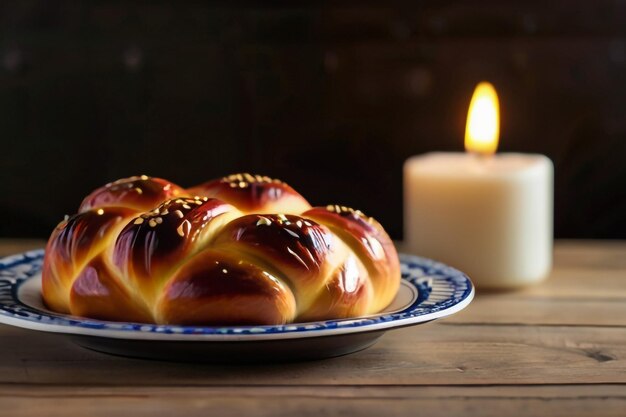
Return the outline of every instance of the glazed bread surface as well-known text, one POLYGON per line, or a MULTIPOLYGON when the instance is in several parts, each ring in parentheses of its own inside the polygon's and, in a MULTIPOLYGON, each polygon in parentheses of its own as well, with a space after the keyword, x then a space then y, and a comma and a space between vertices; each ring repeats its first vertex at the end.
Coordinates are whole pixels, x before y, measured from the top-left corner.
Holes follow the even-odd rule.
POLYGON ((57 312, 104 320, 183 325, 264 325, 355 317, 380 312, 394 299, 400 280, 400 269, 397 253, 389 237, 380 224, 360 211, 341 206, 312 207, 300 194, 283 182, 261 175, 235 174, 186 189, 163 179, 141 176, 122 179, 99 188, 84 199, 77 213, 61 222, 54 230, 47 244, 42 273, 42 294, 47 306, 57 312))

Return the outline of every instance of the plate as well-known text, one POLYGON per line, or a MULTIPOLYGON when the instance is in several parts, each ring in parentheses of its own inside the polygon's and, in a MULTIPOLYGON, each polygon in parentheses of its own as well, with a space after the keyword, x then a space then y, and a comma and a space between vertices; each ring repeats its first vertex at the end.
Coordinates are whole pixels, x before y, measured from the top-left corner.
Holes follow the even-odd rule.
POLYGON ((83 347, 110 354, 151 359, 202 362, 254 362, 307 360, 344 355, 364 349, 374 344, 385 331, 424 323, 456 313, 466 307, 474 297, 474 288, 469 278, 460 271, 429 259, 407 254, 400 254, 402 278, 399 290, 392 304, 379 314, 355 318, 265 326, 186 326, 104 321, 56 313, 46 309, 41 296, 41 272, 44 250, 36 250, 0 259, 0 323, 38 331, 52 332, 64 335, 83 347))

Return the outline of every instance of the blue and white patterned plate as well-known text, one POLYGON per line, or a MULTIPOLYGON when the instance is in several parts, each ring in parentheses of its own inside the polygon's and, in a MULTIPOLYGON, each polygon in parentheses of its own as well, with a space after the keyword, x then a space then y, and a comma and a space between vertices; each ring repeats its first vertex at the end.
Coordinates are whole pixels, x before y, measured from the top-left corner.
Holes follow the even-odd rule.
POLYGON ((423 323, 453 314, 465 308, 472 300, 474 293, 473 285, 464 273, 435 261, 411 255, 401 254, 402 282, 396 298, 386 310, 379 314, 357 318, 267 326, 227 326, 221 327, 162 325, 94 320, 56 313, 46 309, 41 297, 41 270, 44 250, 36 250, 0 259, 0 323, 35 330, 69 335, 75 342, 92 349, 114 354, 157 359, 199 361, 220 361, 295 360, 337 356, 363 349, 371 345, 387 330, 423 323))

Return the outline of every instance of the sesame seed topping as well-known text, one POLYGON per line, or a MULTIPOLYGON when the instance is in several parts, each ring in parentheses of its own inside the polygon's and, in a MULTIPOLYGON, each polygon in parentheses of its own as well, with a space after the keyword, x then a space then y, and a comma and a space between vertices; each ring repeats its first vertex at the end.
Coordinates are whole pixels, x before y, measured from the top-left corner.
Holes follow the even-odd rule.
POLYGON ((138 218, 134 220, 136 221, 132 222, 137 225, 142 224, 144 221, 145 220, 141 217, 138 218))
POLYGON ((143 192, 141 188, 135 187, 135 191, 139 194, 141 195, 143 192))
POLYGON ((150 227, 156 227, 157 223, 154 219, 150 219, 148 223, 150 227))
POLYGON ((222 269, 222 271, 225 275, 226 274, 228 273, 227 269, 223 268, 225 269, 222 269))
POLYGON ((157 224, 161 224, 163 221, 162 217, 157 217, 153 220, 155 220, 157 224))
POLYGON ((259 216, 259 220, 257 221, 256 226, 264 225, 268 226, 271 225, 272 221, 269 219, 263 216, 259 216))
POLYGON ((179 226, 177 229, 177 233, 182 237, 184 237, 189 233, 191 226, 190 222, 188 220, 184 220, 179 226))
POLYGON ((97 214, 99 215, 103 215, 104 214, 104 210, 101 208, 97 210, 97 214))
POLYGON ((149 177, 145 175, 141 175, 140 178, 142 180, 148 180, 149 178, 149 177))
POLYGON ((304 223, 300 220, 299 219, 296 223, 297 227, 301 228, 303 224, 304 223))
POLYGON ((183 218, 184 216, 185 215, 181 212, 183 211, 177 210, 175 210, 174 213, 175 214, 180 218, 183 218))
POLYGON ((64 216, 64 221, 67 221, 68 220, 70 216, 66 214, 64 216))
POLYGON ((238 174, 234 174, 224 177, 223 177, 222 181, 227 182, 231 188, 244 188, 248 187, 248 185, 256 183, 281 183, 281 180, 273 179, 267 176, 255 175, 248 173, 240 173, 238 174))
POLYGON ((191 207, 187 204, 183 204, 182 207, 186 209, 191 209, 191 207))

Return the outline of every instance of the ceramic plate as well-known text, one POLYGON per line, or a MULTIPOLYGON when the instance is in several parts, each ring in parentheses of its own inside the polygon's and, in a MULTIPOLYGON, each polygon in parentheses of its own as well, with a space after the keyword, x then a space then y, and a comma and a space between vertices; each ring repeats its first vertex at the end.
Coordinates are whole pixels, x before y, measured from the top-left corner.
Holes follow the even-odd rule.
POLYGON ((44 250, 36 250, 0 259, 0 323, 36 330, 64 334, 83 347, 107 353, 136 357, 182 361, 225 362, 303 360, 343 355, 364 349, 372 345, 386 331, 401 327, 420 324, 456 313, 466 307, 474 297, 473 284, 464 273, 435 261, 411 255, 400 254, 402 275, 401 286, 392 304, 380 314, 349 319, 267 326, 231 326, 223 327, 158 325, 137 323, 102 321, 55 313, 46 308, 41 297, 41 272, 44 250))

